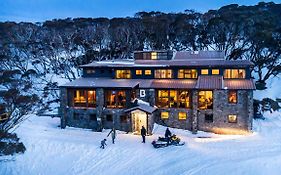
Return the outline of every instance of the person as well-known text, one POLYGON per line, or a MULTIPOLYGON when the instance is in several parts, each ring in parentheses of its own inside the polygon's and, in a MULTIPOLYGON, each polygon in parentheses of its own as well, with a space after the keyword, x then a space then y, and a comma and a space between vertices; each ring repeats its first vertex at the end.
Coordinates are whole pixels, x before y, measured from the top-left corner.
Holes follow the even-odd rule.
POLYGON ((115 142, 116 135, 116 131, 114 127, 112 129, 107 136, 108 137, 111 133, 112 140, 113 145, 115 142))
POLYGON ((106 139, 104 139, 101 141, 101 145, 100 148, 104 149, 107 144, 106 143, 106 139))
POLYGON ((142 139, 143 139, 142 143, 145 143, 146 129, 145 130, 144 126, 142 126, 141 133, 142 139))
POLYGON ((167 141, 167 144, 169 144, 170 140, 170 138, 172 135, 168 127, 165 132, 165 137, 167 141))

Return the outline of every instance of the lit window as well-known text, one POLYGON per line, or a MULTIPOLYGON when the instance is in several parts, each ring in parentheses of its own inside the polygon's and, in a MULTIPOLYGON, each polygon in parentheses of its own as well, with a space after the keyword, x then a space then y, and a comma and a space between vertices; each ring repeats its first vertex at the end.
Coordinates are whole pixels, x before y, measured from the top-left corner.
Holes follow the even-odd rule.
POLYGON ((246 74, 245 69, 226 69, 224 72, 224 78, 245 78, 246 76, 246 74))
POLYGON ((228 116, 228 122, 231 123, 237 123, 237 115, 231 115, 233 114, 229 115, 228 116))
POLYGON ((142 75, 142 70, 136 70, 136 75, 142 75))
POLYGON ((77 107, 86 107, 86 91, 84 90, 75 90, 74 93, 74 106, 77 107))
POLYGON ((161 112, 161 119, 168 119, 169 117, 169 112, 161 112))
POLYGON ((231 103, 237 103, 237 91, 236 91, 232 90, 234 91, 229 91, 228 94, 228 102, 231 103))
POLYGON ((159 69, 155 70, 155 78, 172 78, 172 70, 170 69, 159 69))
POLYGON ((208 75, 209 73, 208 69, 201 69, 201 75, 208 75))
POLYGON ((152 60, 156 60, 157 58, 157 52, 151 52, 151 58, 152 60))
POLYGON ((189 91, 185 90, 157 90, 156 105, 160 108, 166 108, 170 107, 171 108, 189 108, 190 106, 190 95, 189 91))
POLYGON ((185 112, 179 112, 178 114, 178 118, 179 120, 183 120, 187 119, 187 113, 185 112))
POLYGON ((197 78, 197 70, 195 69, 179 69, 178 72, 178 78, 197 78))
POLYGON ((106 107, 111 108, 124 108, 126 104, 126 95, 125 91, 119 90, 120 91, 112 90, 106 90, 105 93, 105 97, 106 107))
POLYGON ((88 74, 94 74, 95 72, 95 70, 93 69, 87 69, 86 72, 88 74))
POLYGON ((87 91, 87 97, 88 103, 88 107, 95 107, 96 105, 96 91, 92 90, 88 90, 90 91, 87 91))
POLYGON ((219 75, 220 72, 219 69, 212 69, 212 75, 219 75))
POLYGON ((198 101, 199 109, 213 109, 213 95, 212 91, 199 91, 198 101))
POLYGON ((151 70, 145 70, 145 75, 151 75, 151 70))
POLYGON ((131 71, 129 70, 116 70, 116 78, 119 79, 130 79, 131 77, 131 71))

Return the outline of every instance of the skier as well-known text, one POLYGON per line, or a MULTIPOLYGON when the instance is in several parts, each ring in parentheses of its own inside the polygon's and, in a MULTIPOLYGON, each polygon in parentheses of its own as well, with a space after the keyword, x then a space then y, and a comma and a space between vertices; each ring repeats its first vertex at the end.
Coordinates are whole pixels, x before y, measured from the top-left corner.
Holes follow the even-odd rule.
POLYGON ((116 135, 116 131, 114 127, 112 129, 107 136, 108 137, 111 133, 112 140, 113 145, 115 142, 116 135))
POLYGON ((165 132, 165 137, 167 141, 168 146, 169 145, 170 139, 170 138, 172 135, 168 127, 165 132))
POLYGON ((142 143, 145 143, 146 129, 145 130, 144 126, 142 126, 141 133, 142 139, 143 139, 142 143))
POLYGON ((106 139, 104 139, 101 141, 101 145, 100 148, 104 149, 107 144, 106 143, 106 139))

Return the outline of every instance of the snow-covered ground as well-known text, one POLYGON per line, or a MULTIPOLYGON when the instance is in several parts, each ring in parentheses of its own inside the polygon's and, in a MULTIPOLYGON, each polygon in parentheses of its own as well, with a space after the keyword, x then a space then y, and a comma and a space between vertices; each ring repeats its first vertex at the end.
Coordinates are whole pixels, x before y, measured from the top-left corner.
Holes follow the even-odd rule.
POLYGON ((61 129, 58 126, 60 122, 58 118, 32 116, 21 125, 16 131, 28 150, 23 154, 14 156, 0 157, 0 175, 61 175, 65 174, 72 175, 123 175, 121 174, 131 175, 135 174, 140 175, 162 175, 214 174, 218 175, 233 174, 249 174, 260 175, 262 174, 279 175, 281 171, 281 114, 277 112, 272 114, 266 113, 266 120, 262 120, 254 121, 254 131, 252 134, 240 136, 218 135, 208 133, 200 132, 195 136, 188 131, 176 129, 171 129, 172 133, 176 133, 181 139, 187 143, 183 146, 174 146, 158 149, 154 149, 151 144, 151 141, 164 133, 165 128, 158 125, 155 126, 154 135, 147 137, 147 143, 142 145, 140 136, 118 132, 116 143, 112 145, 108 137, 108 146, 103 150, 99 148, 101 139, 106 138, 108 131, 102 133, 73 128, 61 129))

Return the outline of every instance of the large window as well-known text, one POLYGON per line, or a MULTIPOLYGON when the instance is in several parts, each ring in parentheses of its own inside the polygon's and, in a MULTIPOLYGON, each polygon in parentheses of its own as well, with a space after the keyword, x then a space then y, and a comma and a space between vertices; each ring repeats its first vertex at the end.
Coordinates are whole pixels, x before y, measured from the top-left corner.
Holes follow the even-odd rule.
POLYGON ((159 69, 155 70, 155 78, 172 78, 172 70, 170 69, 159 69))
POLYGON ((198 101, 199 109, 213 109, 213 95, 212 91, 199 91, 198 101))
POLYGON ((96 107, 96 91, 94 90, 74 90, 74 97, 73 101, 74 107, 96 107))
POLYGON ((245 78, 246 76, 246 74, 245 69, 226 69, 224 72, 224 78, 245 78))
POLYGON ((178 72, 178 78, 197 78, 197 70, 195 69, 179 69, 178 72))
POLYGON ((116 70, 116 78, 119 79, 130 79, 131 77, 131 71, 129 70, 116 70))
POLYGON ((228 102, 234 104, 238 103, 237 102, 237 91, 233 90, 232 90, 228 92, 228 102))
POLYGON ((190 106, 190 95, 189 91, 183 90, 158 90, 157 93, 156 102, 158 107, 163 108, 189 108, 190 106))
POLYGON ((124 108, 126 104, 126 98, 125 91, 106 90, 105 93, 105 95, 106 107, 111 108, 124 108))

